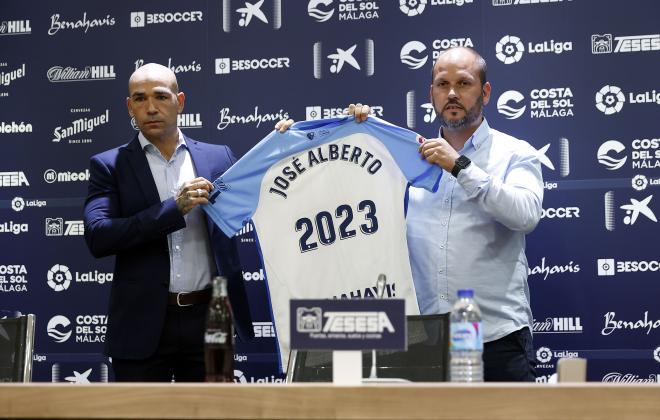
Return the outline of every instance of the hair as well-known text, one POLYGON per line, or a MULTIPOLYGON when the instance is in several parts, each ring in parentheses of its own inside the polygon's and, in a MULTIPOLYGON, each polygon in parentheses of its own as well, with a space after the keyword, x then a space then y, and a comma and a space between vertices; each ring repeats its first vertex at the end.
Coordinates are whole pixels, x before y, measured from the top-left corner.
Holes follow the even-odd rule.
MULTIPOLYGON (((487 64, 484 58, 475 50, 471 48, 467 47, 452 47, 448 49, 443 51, 439 55, 438 60, 446 53, 453 50, 462 49, 470 52, 474 55, 475 59, 475 63, 477 67, 478 73, 479 78, 482 86, 486 85, 487 79, 487 64)), ((435 65, 432 68, 432 77, 431 79, 433 84, 435 65)))

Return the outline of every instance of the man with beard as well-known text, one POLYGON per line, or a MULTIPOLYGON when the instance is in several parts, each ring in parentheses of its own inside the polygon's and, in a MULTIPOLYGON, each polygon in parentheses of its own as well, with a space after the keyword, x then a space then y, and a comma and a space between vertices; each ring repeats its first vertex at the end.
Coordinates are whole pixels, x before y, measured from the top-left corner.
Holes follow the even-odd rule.
MULTIPOLYGON (((438 138, 428 140, 420 146, 420 153, 428 162, 439 165, 446 171, 436 193, 410 187, 407 219, 409 255, 420 311, 424 314, 450 313, 459 288, 472 288, 483 315, 484 359, 484 380, 489 381, 535 381, 535 361, 531 332, 533 320, 527 281, 528 266, 525 254, 525 235, 534 229, 541 217, 543 188, 540 164, 535 151, 528 143, 490 128, 483 114, 483 106, 489 102, 492 87, 486 78, 486 62, 475 50, 461 47, 447 50, 440 55, 433 68, 430 97, 441 124, 438 138)), ((359 122, 368 118, 369 106, 351 104, 348 111, 359 122)), ((277 129, 286 131, 292 120, 278 122, 277 129)))

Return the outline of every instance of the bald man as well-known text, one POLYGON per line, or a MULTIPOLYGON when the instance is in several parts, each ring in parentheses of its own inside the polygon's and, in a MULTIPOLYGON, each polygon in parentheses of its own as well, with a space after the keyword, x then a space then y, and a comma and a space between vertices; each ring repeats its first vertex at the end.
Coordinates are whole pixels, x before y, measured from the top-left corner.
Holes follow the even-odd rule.
POLYGON ((138 68, 129 78, 127 104, 129 116, 135 119, 139 131, 129 143, 91 157, 89 188, 84 210, 85 240, 94 257, 116 256, 113 282, 109 300, 106 352, 112 359, 116 381, 203 381, 205 376, 203 345, 206 309, 211 296, 210 283, 213 276, 220 274, 229 278, 229 293, 238 334, 245 340, 252 336, 252 327, 235 244, 207 219, 199 206, 207 203, 213 181, 236 161, 228 146, 206 144, 187 137, 177 128, 177 117, 184 109, 185 94, 179 90, 175 74, 166 66, 150 63, 138 68))

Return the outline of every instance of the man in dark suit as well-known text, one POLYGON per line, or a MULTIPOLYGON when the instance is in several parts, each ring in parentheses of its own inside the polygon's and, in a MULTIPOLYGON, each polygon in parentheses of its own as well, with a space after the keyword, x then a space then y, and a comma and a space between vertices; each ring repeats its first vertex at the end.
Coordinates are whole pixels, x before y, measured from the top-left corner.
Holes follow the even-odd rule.
POLYGON ((204 216, 199 204, 207 204, 213 181, 236 161, 229 147, 198 142, 183 135, 177 126, 177 116, 184 108, 185 94, 179 91, 175 74, 167 67, 151 63, 138 68, 129 79, 128 111, 141 131, 129 143, 91 157, 89 188, 84 210, 85 238, 93 255, 97 257, 116 255, 114 278, 110 295, 106 353, 111 356, 117 381, 202 381, 205 375, 203 347, 206 309, 211 296, 209 285, 212 277, 218 273, 228 277, 230 299, 239 336, 245 339, 252 336, 252 328, 242 276, 234 242, 204 216))

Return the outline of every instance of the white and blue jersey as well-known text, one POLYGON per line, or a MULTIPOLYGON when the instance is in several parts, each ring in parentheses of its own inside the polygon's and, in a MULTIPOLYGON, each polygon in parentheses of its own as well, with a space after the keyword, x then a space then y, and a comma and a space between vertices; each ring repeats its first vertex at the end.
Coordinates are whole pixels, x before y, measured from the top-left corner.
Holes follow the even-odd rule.
POLYGON ((359 125, 349 117, 295 123, 286 133, 272 132, 215 181, 209 204, 203 208, 211 218, 228 236, 232 236, 251 220, 254 226, 265 272, 282 365, 286 366, 289 349, 289 299, 363 298, 375 297, 375 284, 379 274, 386 274, 388 281, 385 296, 405 299, 407 315, 419 314, 408 255, 405 215, 409 185, 436 191, 442 172, 441 168, 427 163, 418 154, 418 134, 372 117, 359 125))

